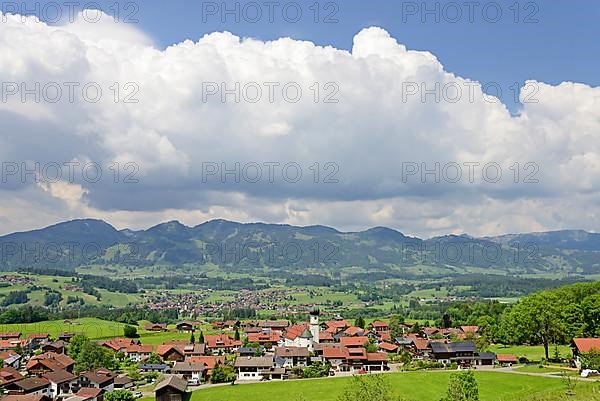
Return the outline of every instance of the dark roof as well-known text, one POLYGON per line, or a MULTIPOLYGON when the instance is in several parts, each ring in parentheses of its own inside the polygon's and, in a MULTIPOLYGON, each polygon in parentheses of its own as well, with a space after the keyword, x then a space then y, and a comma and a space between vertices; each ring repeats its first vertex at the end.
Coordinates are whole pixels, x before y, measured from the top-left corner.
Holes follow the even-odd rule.
POLYGON ((485 352, 481 352, 483 353, 479 353, 480 360, 481 359, 485 359, 496 360, 496 355, 495 353, 485 352))
POLYGON ((298 337, 305 339, 312 339, 313 337, 312 333, 311 332, 308 327, 300 334, 300 336, 298 337))
POLYGON ((413 339, 412 338, 398 337, 395 340, 395 342, 399 345, 409 345, 413 343, 413 339))
POLYGON ((476 348, 473 342, 451 342, 449 343, 433 341, 429 343, 433 353, 445 353, 472 352, 476 352, 476 348))
POLYGON ((15 386, 24 390, 25 391, 35 391, 43 388, 49 386, 50 383, 47 379, 35 377, 29 377, 12 383, 6 386, 11 388, 15 386))
POLYGON ((107 383, 115 378, 116 374, 106 369, 98 369, 94 371, 88 371, 81 374, 81 376, 85 377, 91 381, 100 385, 107 383))
POLYGON ((169 366, 165 364, 140 364, 139 367, 141 369, 160 369, 164 370, 165 369, 169 366))
POLYGON ((308 348, 304 347, 276 347, 275 350, 275 354, 276 356, 285 357, 307 357, 309 356, 309 352, 308 348))
POLYGON ((47 373, 42 376, 50 381, 58 384, 68 382, 77 379, 77 376, 74 375, 64 370, 59 370, 47 373))
POLYGON ((205 370, 206 368, 204 364, 202 363, 179 362, 176 362, 174 366, 171 368, 171 372, 201 372, 205 370))
POLYGON ((156 387, 155 392, 167 387, 171 387, 181 392, 185 392, 187 388, 187 381, 183 379, 173 375, 160 382, 156 387))
POLYGON ((101 394, 102 390, 103 389, 88 387, 82 387, 84 388, 80 388, 76 395, 81 397, 90 398, 94 398, 101 394))
POLYGON ((132 383, 133 381, 132 379, 126 376, 123 376, 115 378, 115 384, 126 385, 124 384, 132 383))

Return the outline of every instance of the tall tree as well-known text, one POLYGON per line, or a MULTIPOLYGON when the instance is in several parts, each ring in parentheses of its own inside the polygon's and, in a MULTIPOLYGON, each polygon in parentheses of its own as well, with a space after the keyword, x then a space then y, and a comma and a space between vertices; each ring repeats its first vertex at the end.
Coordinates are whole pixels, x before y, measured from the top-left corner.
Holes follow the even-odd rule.
POLYGON ((390 318, 389 325, 392 337, 392 338, 396 338, 399 337, 403 335, 403 325, 405 321, 404 317, 400 315, 395 315, 390 318))
POLYGON ((338 401, 395 401, 396 399, 393 394, 390 385, 385 379, 383 375, 370 375, 368 376, 353 376, 352 380, 345 388, 343 393, 338 399, 338 401))
POLYGON ((127 390, 116 390, 109 392, 104 395, 104 400, 107 401, 133 401, 136 399, 135 398, 131 392, 127 390))
POLYGON ((363 329, 365 328, 365 321, 363 317, 361 316, 360 316, 356 319, 355 324, 355 326, 360 328, 363 329))
POLYGON ((440 401, 478 401, 479 397, 478 386, 474 375, 472 371, 464 371, 457 373, 453 373, 450 377, 446 395, 440 401))
POLYGON ((544 346, 546 360, 549 360, 549 347, 550 343, 564 340, 564 326, 562 318, 561 300, 556 293, 549 291, 537 293, 524 298, 512 308, 502 321, 503 329, 514 343, 536 343, 544 346))

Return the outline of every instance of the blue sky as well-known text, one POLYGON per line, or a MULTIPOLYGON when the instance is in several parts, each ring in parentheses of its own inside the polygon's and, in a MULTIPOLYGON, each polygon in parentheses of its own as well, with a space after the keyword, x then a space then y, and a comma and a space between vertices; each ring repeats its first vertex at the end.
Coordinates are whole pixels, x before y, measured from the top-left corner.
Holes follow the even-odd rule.
MULTIPOLYGON (((600 2, 585 0, 520 1, 510 0, 486 1, 462 1, 428 1, 407 2, 387 0, 374 0, 367 2, 358 0, 330 1, 301 0, 294 4, 300 4, 303 12, 297 23, 288 22, 294 19, 295 6, 288 6, 285 20, 283 9, 290 1, 272 1, 274 14, 272 23, 268 17, 269 8, 263 0, 254 3, 261 6, 262 17, 256 22, 249 21, 243 15, 253 18, 253 9, 243 7, 251 2, 222 1, 146 0, 137 3, 138 9, 131 8, 128 1, 101 0, 96 2, 104 12, 114 14, 114 5, 118 3, 122 20, 128 15, 133 15, 137 25, 154 39, 157 45, 164 47, 188 39, 197 40, 206 33, 226 30, 242 37, 248 36, 266 40, 289 37, 350 50, 354 35, 364 27, 380 26, 410 49, 430 51, 438 57, 447 70, 458 75, 490 84, 489 92, 495 95, 493 83, 498 83, 502 91, 502 99, 514 113, 518 108, 515 100, 513 85, 531 79, 556 84, 565 81, 581 82, 594 86, 600 85, 600 2), (222 5, 233 11, 238 3, 240 22, 235 21, 236 13, 225 15, 226 21, 222 23, 222 5), (315 23, 314 4, 320 9, 319 23, 315 23), (338 22, 324 23, 327 15, 338 22), (439 11, 427 15, 426 10, 434 10, 437 5, 439 11), (496 9, 501 9, 502 17, 496 17, 496 9), (217 5, 216 13, 211 12, 212 5, 217 5), (459 8, 462 15, 458 18, 456 12, 459 8)), ((50 2, 25 1, 30 10, 36 2, 42 7, 50 2)), ((81 5, 92 4, 82 0, 81 5)))

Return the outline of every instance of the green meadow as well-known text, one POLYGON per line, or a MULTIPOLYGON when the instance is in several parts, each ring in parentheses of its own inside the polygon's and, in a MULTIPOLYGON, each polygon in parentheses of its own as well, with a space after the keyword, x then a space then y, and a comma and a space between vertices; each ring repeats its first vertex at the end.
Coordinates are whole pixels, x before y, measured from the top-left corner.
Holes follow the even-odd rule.
MULTIPOLYGON (((24 337, 33 333, 49 333, 52 337, 56 338, 58 334, 65 332, 71 332, 85 335, 92 339, 108 339, 116 337, 123 337, 123 329, 125 324, 93 318, 82 318, 65 321, 62 320, 23 324, 6 324, 0 325, 0 332, 12 332, 16 331, 21 332, 24 337)), ((156 346, 170 340, 190 340, 190 333, 181 333, 174 331, 175 325, 168 326, 170 331, 164 332, 155 332, 147 331, 143 328, 146 322, 140 321, 137 329, 140 341, 144 344, 150 344, 156 346)), ((210 325, 204 325, 198 328, 195 336, 198 336, 200 330, 205 334, 212 334, 216 332, 210 325)))
MULTIPOLYGON (((541 359, 545 357, 544 347, 542 345, 530 346, 526 345, 508 346, 497 344, 492 344, 489 349, 490 352, 502 354, 513 354, 519 357, 525 357, 530 361, 541 361, 541 359)), ((559 345, 558 348, 560 357, 565 358, 572 356, 572 351, 568 345, 559 345)), ((549 349, 549 352, 551 359, 554 355, 555 351, 555 346, 551 345, 549 349)))
MULTIPOLYGON (((266 400, 289 401, 335 401, 344 390, 351 378, 335 378, 250 384, 217 386, 195 391, 191 396, 191 401, 217 400, 224 401, 262 401, 266 400)), ((498 372, 481 372, 475 373, 479 387, 480 401, 514 401, 544 399, 531 397, 546 397, 550 400, 563 399, 565 386, 561 379, 522 375, 498 372)), ((437 401, 444 395, 451 372, 437 371, 435 372, 412 372, 387 374, 386 378, 397 396, 404 400, 415 401, 437 401)), ((578 384, 576 391, 579 396, 567 398, 575 401, 594 400, 600 389, 598 384, 590 382, 578 384)))

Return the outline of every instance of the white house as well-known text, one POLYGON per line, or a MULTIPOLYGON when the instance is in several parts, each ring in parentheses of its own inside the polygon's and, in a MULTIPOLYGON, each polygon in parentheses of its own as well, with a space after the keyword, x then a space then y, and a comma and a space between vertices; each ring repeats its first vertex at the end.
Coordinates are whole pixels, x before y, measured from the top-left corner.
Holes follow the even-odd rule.
POLYGON ((265 374, 269 375, 274 366, 273 357, 241 357, 236 359, 234 366, 238 377, 238 381, 250 381, 262 379, 265 374))

